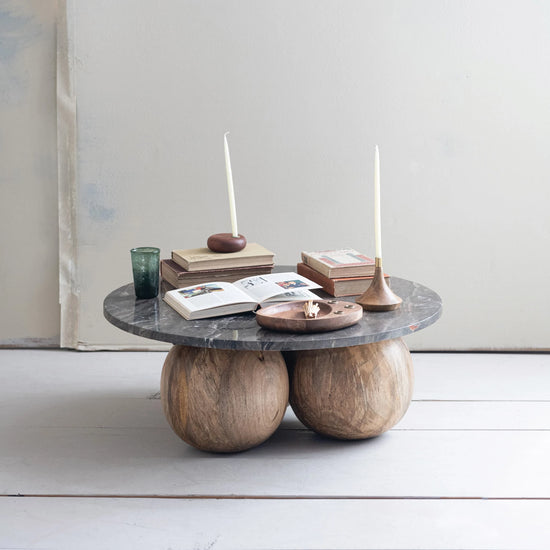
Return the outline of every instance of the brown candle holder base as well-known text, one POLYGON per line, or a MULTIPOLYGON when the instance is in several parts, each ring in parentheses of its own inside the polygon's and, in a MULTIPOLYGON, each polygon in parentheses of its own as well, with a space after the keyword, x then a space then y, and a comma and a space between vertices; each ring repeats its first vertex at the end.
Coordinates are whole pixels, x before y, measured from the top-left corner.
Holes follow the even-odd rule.
POLYGON ((242 235, 235 237, 230 233, 217 233, 219 234, 214 234, 209 237, 207 242, 207 246, 211 251, 216 252, 224 253, 237 252, 245 248, 247 242, 246 238, 242 235))
POLYGON ((355 301, 368 311, 389 311, 394 310, 400 307, 402 303, 402 299, 393 293, 387 284, 384 277, 381 258, 375 258, 376 264, 374 277, 372 282, 368 289, 355 301))

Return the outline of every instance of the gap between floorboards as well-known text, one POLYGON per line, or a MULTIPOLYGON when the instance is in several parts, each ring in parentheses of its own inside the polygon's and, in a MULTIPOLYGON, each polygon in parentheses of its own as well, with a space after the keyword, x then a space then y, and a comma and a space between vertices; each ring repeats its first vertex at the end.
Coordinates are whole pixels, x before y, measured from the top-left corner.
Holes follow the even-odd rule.
POLYGON ((328 501, 335 500, 378 500, 382 501, 399 500, 450 500, 501 501, 550 501, 550 497, 493 497, 471 496, 356 496, 327 496, 305 495, 196 495, 192 494, 184 495, 160 495, 126 494, 122 495, 114 494, 1 494, 0 498, 51 498, 110 499, 154 499, 177 500, 324 500, 328 501))

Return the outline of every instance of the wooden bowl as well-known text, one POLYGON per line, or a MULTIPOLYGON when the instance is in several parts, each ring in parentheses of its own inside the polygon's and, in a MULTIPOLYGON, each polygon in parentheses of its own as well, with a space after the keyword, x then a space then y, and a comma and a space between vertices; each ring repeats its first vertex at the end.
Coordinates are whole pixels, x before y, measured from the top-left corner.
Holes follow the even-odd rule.
POLYGON ((256 321, 264 328, 279 331, 299 333, 324 332, 344 328, 357 323, 363 317, 363 310, 361 306, 355 303, 336 300, 313 300, 314 304, 318 305, 320 309, 317 318, 306 318, 303 309, 305 301, 293 302, 287 302, 262 308, 256 312, 256 321))

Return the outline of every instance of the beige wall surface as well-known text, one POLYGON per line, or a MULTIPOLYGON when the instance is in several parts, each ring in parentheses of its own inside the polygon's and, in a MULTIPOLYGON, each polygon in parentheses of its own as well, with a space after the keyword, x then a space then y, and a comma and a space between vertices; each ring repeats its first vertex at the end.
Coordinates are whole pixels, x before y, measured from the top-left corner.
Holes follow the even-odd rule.
POLYGON ((55 32, 56 0, 28 0, 24 1, 0 1, 0 288, 2 307, 0 319, 0 345, 23 345, 56 346, 59 342, 58 269, 58 249, 56 121, 56 45, 55 32))
MULTIPOLYGON (((550 147, 548 93, 550 89, 550 4, 533 1, 350 0, 345 2, 323 0, 267 2, 248 0, 194 2, 129 0, 84 2, 70 1, 78 132, 75 236, 77 243, 75 292, 78 296, 74 339, 82 349, 155 345, 114 328, 102 318, 102 300, 109 291, 131 280, 128 249, 137 245, 157 245, 165 258, 173 248, 203 246, 211 233, 229 230, 222 134, 229 129, 240 231, 276 252, 279 264, 295 264, 301 250, 350 246, 373 255, 372 174, 374 144, 380 146, 382 179, 382 232, 385 267, 389 273, 424 283, 442 294, 445 314, 436 325, 407 339, 412 349, 550 349, 550 299, 547 292, 550 236, 549 199, 550 147)), ((44 179, 38 183, 27 173, 24 184, 45 196, 44 179)), ((19 235, 12 247, 22 258, 25 244, 19 235)), ((53 320, 58 314, 54 304, 43 305, 53 320)), ((34 330, 41 335, 46 329, 42 318, 34 330)), ((8 338, 12 327, 4 326, 0 337, 8 338)), ((52 253, 42 250, 41 267, 52 253)), ((44 209, 40 215, 54 223, 44 209)))

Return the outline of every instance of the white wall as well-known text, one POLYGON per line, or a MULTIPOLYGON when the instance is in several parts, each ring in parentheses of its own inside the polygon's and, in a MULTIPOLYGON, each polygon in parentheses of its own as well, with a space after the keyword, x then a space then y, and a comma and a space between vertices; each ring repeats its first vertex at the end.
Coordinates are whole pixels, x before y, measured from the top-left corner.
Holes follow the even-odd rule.
POLYGON ((434 326, 408 339, 412 349, 549 349, 548 249, 550 244, 549 191, 545 179, 549 172, 550 4, 533 1, 306 1, 259 2, 251 0, 217 1, 73 1, 75 45, 74 76, 78 109, 77 267, 78 329, 75 338, 81 347, 150 345, 109 325, 102 317, 102 299, 109 291, 131 280, 128 249, 138 245, 160 245, 166 258, 173 248, 202 246, 209 234, 229 229, 222 147, 223 132, 229 129, 240 229, 249 238, 275 250, 279 264, 296 263, 300 250, 351 246, 372 254, 372 152, 376 142, 381 149, 383 245, 386 271, 425 283, 444 297, 444 317, 434 326))
POLYGON ((28 345, 51 346, 59 344, 58 257, 57 183, 55 71, 56 64, 55 17, 56 0, 0 1, 0 295, 2 306, 0 318, 0 345, 28 345))

